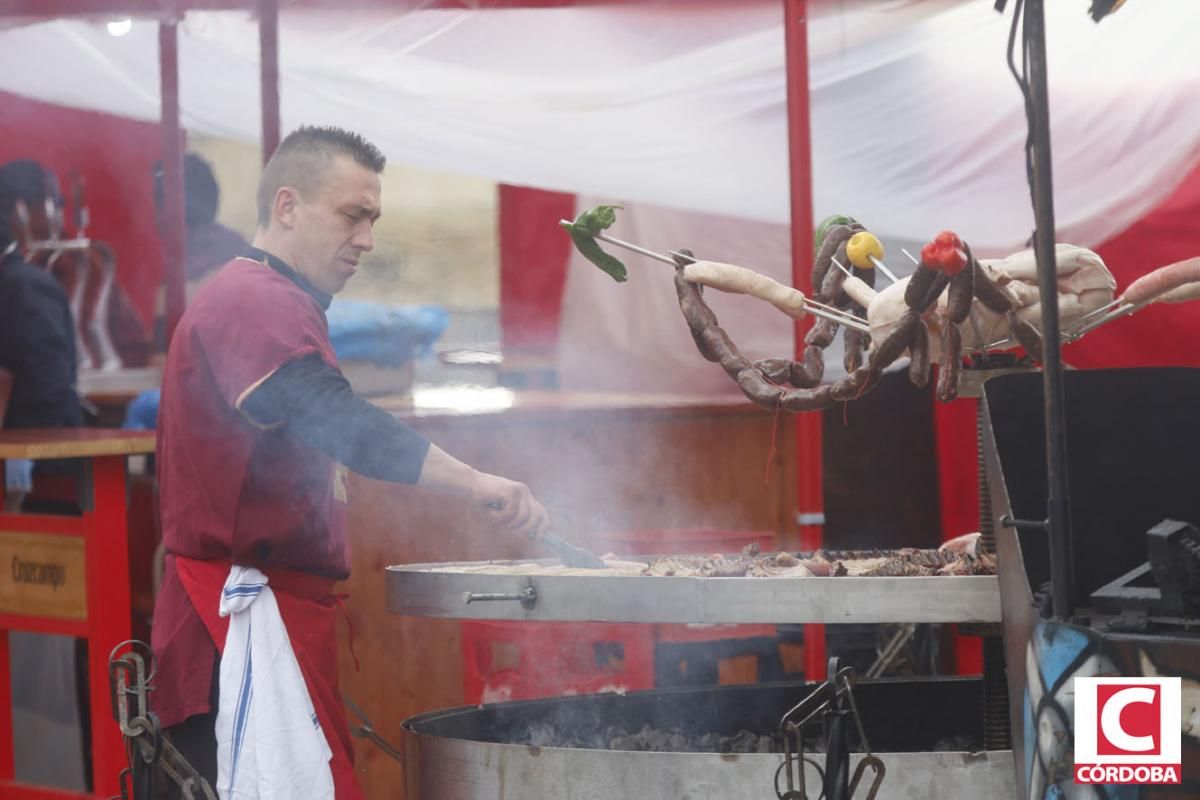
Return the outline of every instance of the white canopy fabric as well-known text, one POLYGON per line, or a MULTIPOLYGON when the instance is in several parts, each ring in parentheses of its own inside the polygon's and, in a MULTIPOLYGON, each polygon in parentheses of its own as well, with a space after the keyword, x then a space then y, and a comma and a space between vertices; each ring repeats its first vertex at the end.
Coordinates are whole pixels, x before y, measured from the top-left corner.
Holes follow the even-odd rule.
MULTIPOLYGON (((582 207, 601 201, 626 203, 613 233, 659 250, 690 245, 701 257, 738 263, 790 282, 789 191, 782 0, 661 0, 650 2, 526 9, 411 9, 386 13, 285 11, 280 21, 283 128, 309 123, 350 126, 378 143, 394 162, 576 193, 582 207)), ((1023 100, 1005 62, 1012 10, 1001 17, 990 0, 810 0, 809 36, 814 202, 816 216, 851 213, 884 238, 894 270, 908 273, 897 246, 918 244, 942 228, 956 229, 985 257, 1020 250, 1033 228, 1023 151, 1026 132, 1023 100)), ((1087 0, 1057 0, 1046 7, 1058 239, 1093 247, 1148 213, 1200 162, 1200 64, 1191 41, 1200 27, 1200 1, 1134 0, 1099 25, 1089 20, 1087 0)), ((737 392, 718 367, 699 358, 679 316, 667 267, 622 253, 630 268, 631 282, 619 287, 577 255, 572 258, 564 296, 559 371, 565 389, 737 392)), ((109 36, 102 21, 59 20, 0 29, 0 89, 58 103, 154 121, 159 115, 156 23, 139 19, 124 37, 109 36)), ((254 20, 244 13, 189 13, 180 28, 183 123, 193 132, 249 140, 259 138, 258 37, 254 20)), ((751 358, 792 353, 791 320, 744 298, 712 297, 722 323, 751 358)), ((842 373, 836 346, 827 355, 827 379, 842 373)), ((0 108, 0 125, 19 130, 0 108)))
MULTIPOLYGON (((302 123, 340 124, 361 130, 397 162, 606 198, 778 224, 789 221, 784 55, 781 0, 695 0, 531 9, 420 9, 376 13, 284 11, 281 21, 282 112, 285 131, 302 123)), ((882 235, 918 240, 945 226, 961 230, 983 254, 1016 249, 1027 239, 1032 223, 1023 160, 1025 124, 1022 100, 1004 62, 1011 11, 1002 18, 987 0, 812 0, 810 27, 815 213, 853 213, 882 235)), ((1088 18, 1086 0, 1060 0, 1047 7, 1057 211, 1061 239, 1090 246, 1116 233, 1154 207, 1200 157, 1200 65, 1191 42, 1200 26, 1200 4, 1192 0, 1135 0, 1098 26, 1088 18)), ((137 20, 128 35, 113 38, 101 22, 64 19, 0 29, 0 89, 52 102, 151 120, 159 115, 156 24, 137 20)), ((253 18, 242 12, 190 13, 180 27, 183 123, 197 133, 253 140, 258 137, 258 38, 253 18)))

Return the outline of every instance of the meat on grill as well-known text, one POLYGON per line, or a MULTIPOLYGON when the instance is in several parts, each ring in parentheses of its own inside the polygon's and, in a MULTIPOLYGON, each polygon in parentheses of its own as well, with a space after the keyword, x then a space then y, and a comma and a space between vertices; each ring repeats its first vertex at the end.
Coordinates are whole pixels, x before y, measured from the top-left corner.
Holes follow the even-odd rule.
POLYGON ((757 546, 750 546, 737 555, 676 555, 657 557, 646 562, 620 559, 610 555, 605 556, 606 569, 589 569, 525 562, 439 565, 430 570, 437 572, 513 575, 595 576, 599 575, 667 577, 671 576, 712 578, 733 577, 791 578, 855 576, 878 577, 991 575, 996 573, 996 556, 989 554, 975 555, 972 548, 930 550, 911 548, 893 550, 819 551, 812 553, 781 552, 770 554, 759 554, 757 546))
POLYGON ((978 557, 965 553, 908 548, 900 550, 876 551, 819 551, 811 554, 783 552, 771 555, 707 556, 670 556, 651 560, 643 574, 650 576, 708 577, 830 577, 849 576, 882 577, 995 574, 996 569, 995 558, 989 555, 978 557))

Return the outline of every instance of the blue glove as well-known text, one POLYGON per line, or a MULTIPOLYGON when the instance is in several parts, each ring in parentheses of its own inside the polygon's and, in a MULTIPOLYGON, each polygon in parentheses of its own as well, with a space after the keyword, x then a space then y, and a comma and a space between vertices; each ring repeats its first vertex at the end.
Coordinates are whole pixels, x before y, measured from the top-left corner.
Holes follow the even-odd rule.
POLYGON ((32 481, 33 461, 23 459, 6 459, 5 464, 5 474, 6 492, 15 492, 28 493, 32 491, 32 481))

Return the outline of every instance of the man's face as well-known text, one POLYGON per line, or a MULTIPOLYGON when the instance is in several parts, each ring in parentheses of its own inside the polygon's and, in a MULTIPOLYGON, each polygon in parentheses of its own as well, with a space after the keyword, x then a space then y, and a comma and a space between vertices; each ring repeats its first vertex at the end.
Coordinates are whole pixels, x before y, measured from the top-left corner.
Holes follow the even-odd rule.
POLYGON ((320 290, 332 295, 340 291, 348 279, 356 273, 360 255, 373 249, 373 226, 381 212, 379 175, 348 157, 336 156, 326 169, 310 197, 298 196, 291 212, 290 226, 295 245, 292 249, 293 266, 320 290))

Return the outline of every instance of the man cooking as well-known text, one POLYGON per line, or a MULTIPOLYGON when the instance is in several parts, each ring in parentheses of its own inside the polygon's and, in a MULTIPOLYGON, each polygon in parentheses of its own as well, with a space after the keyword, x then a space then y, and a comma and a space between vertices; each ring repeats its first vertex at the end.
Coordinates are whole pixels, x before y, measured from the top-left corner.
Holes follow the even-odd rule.
MULTIPOLYGON (((264 169, 257 192, 258 228, 252 244, 200 289, 180 321, 166 359, 158 433, 159 476, 163 537, 168 556, 154 617, 153 644, 158 660, 154 705, 173 742, 223 796, 235 795, 248 768, 241 756, 245 692, 231 681, 232 658, 219 656, 231 641, 250 687, 250 657, 232 637, 239 615, 220 616, 266 584, 271 590, 311 702, 312 722, 327 741, 333 790, 339 800, 363 796, 354 781, 351 745, 337 687, 334 582, 348 577, 350 565, 346 529, 346 468, 370 477, 462 496, 505 531, 524 536, 543 534, 549 525, 546 511, 525 485, 470 468, 354 393, 340 372, 329 339, 324 311, 373 245, 373 225, 380 215, 380 179, 385 157, 359 135, 336 128, 303 127, 285 138, 264 169), (217 737, 223 739, 219 770, 217 737)), ((294 780, 318 757, 253 775, 250 782, 273 787, 294 780)), ((294 793, 280 791, 272 796, 334 796, 311 788, 294 793)), ((291 759, 304 748, 286 741, 275 744, 291 759)), ((250 745, 268 747, 270 737, 249 735, 250 745)), ((259 678, 281 658, 255 665, 259 678)))

